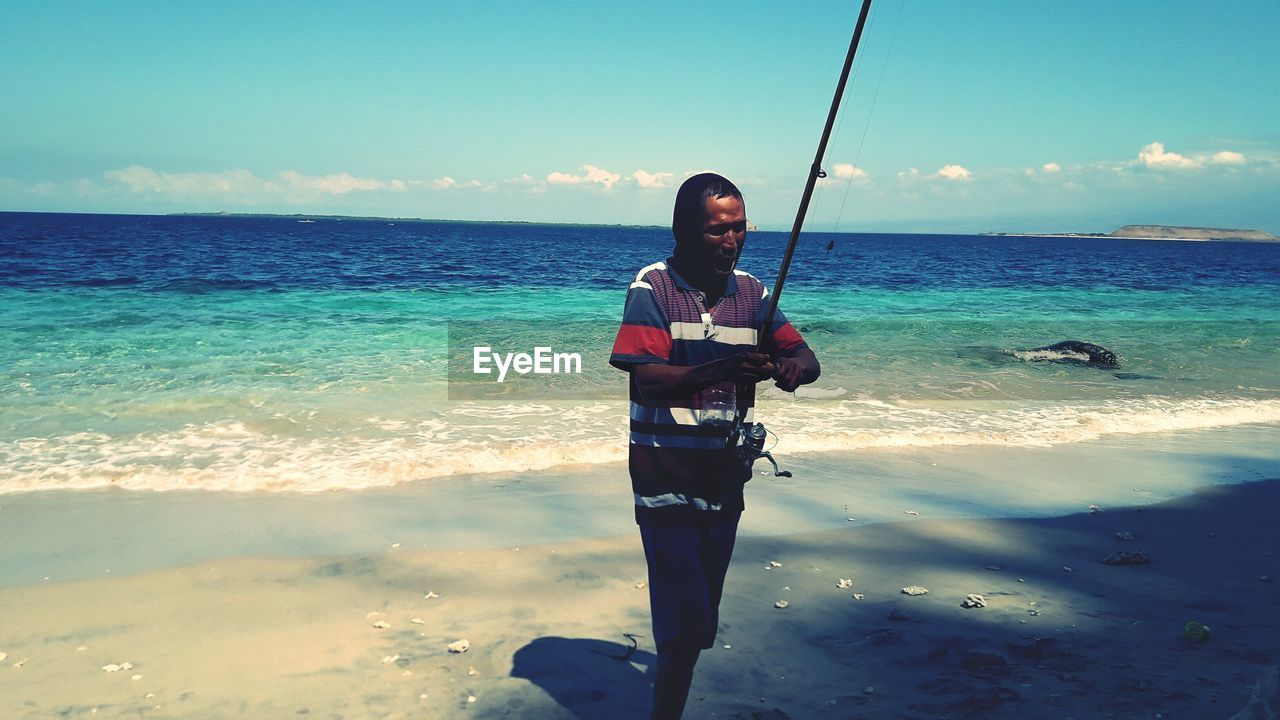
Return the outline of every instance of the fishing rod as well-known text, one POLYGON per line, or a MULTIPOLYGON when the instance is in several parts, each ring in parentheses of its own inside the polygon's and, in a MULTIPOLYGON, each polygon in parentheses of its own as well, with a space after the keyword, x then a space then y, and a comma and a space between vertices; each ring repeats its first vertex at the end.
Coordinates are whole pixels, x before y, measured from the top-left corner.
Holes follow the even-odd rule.
POLYGON ((772 298, 763 324, 764 331, 758 340, 757 352, 762 352, 768 339, 788 271, 814 190, 818 179, 827 177, 821 166, 849 75, 868 15, 872 0, 863 0, 860 12, 819 144, 815 155, 792 229, 789 240, 772 293, 772 298))
MULTIPOLYGON (((863 0, 859 15, 836 88, 823 131, 809 174, 774 288, 757 346, 757 352, 763 352, 768 341, 785 280, 817 181, 827 176, 821 166, 868 15, 872 0, 863 0)), ((741 437, 740 452, 750 467, 756 459, 765 458, 772 464, 775 477, 791 477, 792 473, 780 469, 776 461, 764 447, 768 432, 762 424, 756 422, 745 426, 740 417, 735 417, 734 426, 729 439, 729 447, 735 446, 741 437)))

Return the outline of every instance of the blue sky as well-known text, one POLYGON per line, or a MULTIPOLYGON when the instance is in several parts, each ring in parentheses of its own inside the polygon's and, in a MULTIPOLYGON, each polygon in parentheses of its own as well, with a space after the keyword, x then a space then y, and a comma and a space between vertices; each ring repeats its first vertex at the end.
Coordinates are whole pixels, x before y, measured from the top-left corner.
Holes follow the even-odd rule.
MULTIPOLYGON (((750 218, 766 229, 790 227, 857 12, 857 2, 619 3, 288 3, 59 2, 1 3, 0 210, 154 213, 191 211, 294 212, 470 219, 667 224, 675 186, 690 172, 717 169, 743 186, 750 218)), ((830 176, 812 206, 810 227, 884 231, 1105 231, 1128 222, 1260 228, 1280 235, 1280 55, 1273 49, 1280 8, 1275 0, 1202 1, 876 0, 826 166, 830 176)))

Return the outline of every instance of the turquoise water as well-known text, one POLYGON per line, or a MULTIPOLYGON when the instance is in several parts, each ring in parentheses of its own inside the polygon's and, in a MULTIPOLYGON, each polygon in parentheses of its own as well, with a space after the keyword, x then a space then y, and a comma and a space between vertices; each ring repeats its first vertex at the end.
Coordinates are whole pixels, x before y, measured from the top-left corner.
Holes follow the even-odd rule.
MULTIPOLYGON (((384 486, 474 472, 502 472, 614 461, 626 457, 625 377, 605 363, 630 276, 669 251, 669 233, 656 229, 385 222, 0 214, 0 419, 0 492, 97 487, 310 491, 384 486), (458 382, 489 382, 449 363, 463 323, 492 333, 493 346, 516 352, 541 344, 582 355, 582 374, 512 377, 491 400, 459 400, 458 382)), ((828 237, 806 238, 784 295, 784 308, 824 362, 823 378, 795 395, 764 391, 757 416, 781 436, 779 450, 793 453, 909 446, 1058 444, 1198 428, 1280 423, 1280 249, 1265 245, 1017 238, 868 235, 840 237, 834 254, 823 253, 828 237), (1101 369, 1028 351, 1066 338, 1098 343, 1117 352, 1119 368, 1101 369)), ((753 233, 741 265, 769 281, 785 237, 753 233)))

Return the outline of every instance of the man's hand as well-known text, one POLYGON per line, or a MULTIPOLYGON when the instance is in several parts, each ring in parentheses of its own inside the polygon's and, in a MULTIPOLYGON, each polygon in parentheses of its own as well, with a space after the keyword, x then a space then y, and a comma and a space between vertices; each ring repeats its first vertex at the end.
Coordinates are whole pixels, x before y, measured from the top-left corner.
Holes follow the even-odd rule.
POLYGON ((775 371, 772 376, 777 387, 787 392, 794 392, 803 382, 804 368, 794 358, 781 358, 778 362, 775 371))
POLYGON ((777 369, 767 354, 745 352, 695 366, 673 366, 657 363, 639 365, 634 368, 633 375, 641 396, 652 402, 658 402, 671 398, 687 397, 717 383, 731 381, 739 385, 753 384, 773 377, 777 369))
POLYGON ((777 362, 775 371, 772 376, 777 387, 787 392, 793 392, 801 385, 814 382, 820 374, 820 367, 815 355, 809 349, 802 349, 793 356, 780 358, 777 362))
POLYGON ((732 381, 739 385, 753 384, 775 376, 777 368, 771 361, 769 356, 763 353, 745 352, 726 358, 723 370, 723 379, 732 381))

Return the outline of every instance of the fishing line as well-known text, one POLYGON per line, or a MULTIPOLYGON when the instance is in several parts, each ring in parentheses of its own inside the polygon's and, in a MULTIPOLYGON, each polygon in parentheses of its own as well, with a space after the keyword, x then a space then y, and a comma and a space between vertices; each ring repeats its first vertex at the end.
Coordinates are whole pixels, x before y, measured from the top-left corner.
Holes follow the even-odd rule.
POLYGON ((883 80, 892 55, 894 45, 902 17, 908 0, 902 0, 882 66, 880 74, 860 140, 853 164, 854 171, 848 179, 845 191, 832 232, 838 233, 849 194, 859 166, 861 155, 872 118, 875 110, 883 80))
POLYGON ((771 336, 771 329, 785 281, 817 182, 826 175, 821 166, 836 119, 865 26, 872 0, 863 0, 853 35, 840 75, 814 159, 810 167, 806 184, 776 280, 766 315, 761 325, 763 329, 757 343, 757 352, 764 352, 765 346, 771 336))
MULTIPOLYGON (((849 93, 843 97, 837 116, 837 122, 830 141, 831 147, 838 147, 843 124, 845 118, 844 109, 850 101, 849 97, 853 93, 849 93)), ((818 183, 815 189, 813 205, 822 206, 821 199, 824 187, 830 181, 818 183)), ((875 27, 880 6, 876 5, 872 8, 867 20, 867 27, 875 27)), ((854 66, 847 86, 855 87, 860 70, 863 64, 859 63, 854 66)))

